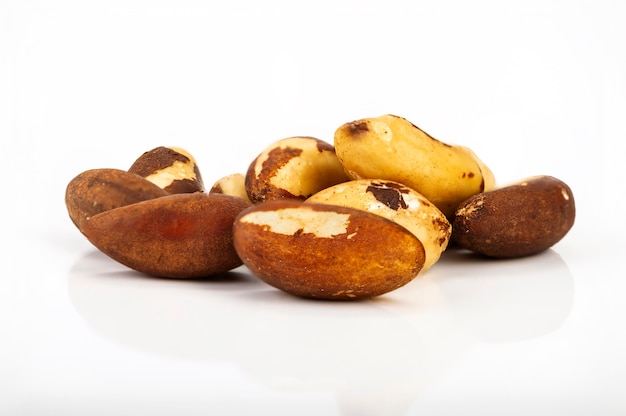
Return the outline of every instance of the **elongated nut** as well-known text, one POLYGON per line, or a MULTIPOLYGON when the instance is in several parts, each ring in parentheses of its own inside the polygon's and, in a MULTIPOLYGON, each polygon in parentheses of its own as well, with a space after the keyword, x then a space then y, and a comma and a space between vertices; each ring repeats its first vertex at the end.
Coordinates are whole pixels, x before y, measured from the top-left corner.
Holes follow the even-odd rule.
POLYGON ((129 168, 129 172, 137 174, 154 183, 171 194, 182 193, 204 192, 204 186, 199 168, 194 158, 190 153, 183 149, 175 147, 166 147, 160 146, 142 154, 129 168))
POLYGON ((439 260, 442 253, 447 247, 451 233, 451 224, 442 212, 422 195, 402 184, 392 181, 367 179, 344 182, 322 190, 305 201, 345 206, 363 210, 385 217, 403 226, 413 233, 424 245, 426 259, 421 273, 428 269, 439 260))
POLYGON ((350 179, 385 179, 402 183, 420 193, 433 203, 450 219, 459 203, 470 196, 490 189, 496 183, 493 174, 468 148, 450 145, 434 138, 404 118, 393 115, 384 116, 360 119, 340 126, 335 132, 334 141, 336 153, 350 179))
POLYGON ((425 258, 423 245, 418 238, 402 226, 381 216, 353 208, 288 200, 276 200, 252 206, 241 212, 234 224, 233 231, 235 249, 244 263, 254 274, 267 283, 288 293, 309 298, 347 300, 367 298, 384 294, 405 285, 417 276, 424 264, 425 258))
POLYGON ((518 257, 536 254, 549 248, 562 239, 573 226, 575 219, 575 203, 573 194, 569 186, 562 181, 551 176, 537 176, 498 189, 473 196, 461 203, 455 213, 452 238, 460 247, 491 257, 518 257))
POLYGON ((248 197, 245 187, 245 175, 239 173, 235 173, 223 177, 217 180, 212 186, 209 193, 216 193, 234 196, 239 197, 245 200, 249 203, 252 204, 248 197))
POLYGON ((123 170, 106 168, 88 170, 79 174, 70 181, 66 187, 65 202, 70 218, 82 233, 85 222, 94 215, 116 208, 142 201, 167 196, 167 192, 140 176, 123 170))
POLYGON ((232 238, 232 228, 235 217, 248 205, 240 198, 220 194, 192 193, 170 195, 160 198, 141 202, 100 213, 88 219, 84 224, 84 234, 98 249, 120 263, 134 270, 156 276, 178 278, 191 278, 207 276, 228 271, 242 264, 234 248, 232 238))
POLYGON ((303 200, 320 190, 338 183, 348 180, 338 159, 332 145, 319 139, 306 137, 289 137, 273 143, 254 159, 247 170, 245 180, 246 191, 251 201, 256 203, 285 198, 303 200))

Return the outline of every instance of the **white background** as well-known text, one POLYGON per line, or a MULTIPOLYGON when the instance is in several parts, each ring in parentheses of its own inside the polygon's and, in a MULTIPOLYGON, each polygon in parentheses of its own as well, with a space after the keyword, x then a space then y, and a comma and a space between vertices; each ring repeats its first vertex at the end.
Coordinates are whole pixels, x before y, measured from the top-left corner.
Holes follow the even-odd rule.
POLYGON ((624 149, 626 105, 626 3, 618 0, 473 1, 292 3, 239 1, 222 6, 200 0, 0 1, 0 148, 3 171, 0 297, 0 415, 250 415, 626 415, 626 367, 624 235, 624 149), (345 122, 388 113, 402 115, 442 141, 471 147, 493 170, 500 184, 538 174, 548 174, 566 181, 574 191, 578 210, 575 228, 551 250, 531 258, 502 262, 476 262, 451 253, 425 274, 399 290, 370 301, 355 303, 312 302, 287 296, 239 269, 231 280, 186 282, 147 278, 127 270, 96 251, 73 226, 64 207, 65 185, 82 170, 101 167, 127 168, 141 153, 160 145, 184 147, 197 158, 206 185, 227 174, 244 171, 255 156, 271 142, 291 135, 311 135, 332 143, 334 130, 345 122))

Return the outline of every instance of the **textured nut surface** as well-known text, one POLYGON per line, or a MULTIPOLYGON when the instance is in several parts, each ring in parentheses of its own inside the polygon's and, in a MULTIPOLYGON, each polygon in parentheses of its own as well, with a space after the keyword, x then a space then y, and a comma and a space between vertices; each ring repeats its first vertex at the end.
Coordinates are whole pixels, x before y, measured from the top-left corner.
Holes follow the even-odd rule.
POLYGON ((167 192, 138 175, 117 169, 102 168, 104 169, 93 169, 82 172, 71 180, 66 187, 65 202, 70 218, 81 232, 87 219, 97 214, 116 208, 142 201, 167 196, 167 192))
POLYGON ((232 239, 232 227, 235 217, 248 205, 240 198, 218 194, 194 193, 192 194, 175 194, 118 208, 101 213, 90 218, 84 223, 84 234, 96 247, 113 259, 130 268, 155 276, 181 278, 189 278, 206 276, 227 271, 242 264, 234 249, 232 239))
POLYGON ((145 178, 171 194, 182 193, 204 192, 204 186, 199 168, 193 156, 185 150, 180 148, 159 146, 142 154, 129 168, 129 172, 137 174, 145 178))
POLYGON ((459 203, 470 196, 487 190, 496 183, 493 176, 484 163, 478 161, 477 157, 466 148, 447 144, 432 137, 404 118, 393 115, 385 115, 379 117, 367 118, 344 124, 336 130, 334 140, 336 153, 350 179, 386 179, 402 183, 422 194, 433 203, 450 219, 459 203))
POLYGON ((217 180, 212 186, 209 193, 215 193, 229 195, 238 197, 243 199, 252 204, 248 197, 245 186, 245 175, 239 173, 235 173, 223 177, 217 180))
POLYGON ((278 141, 270 145, 253 160, 246 173, 245 182, 246 191, 251 201, 256 203, 285 198, 303 200, 320 190, 338 183, 348 180, 331 144, 312 137, 290 137, 278 141))
POLYGON ((415 236, 403 227, 385 218, 368 212, 347 207, 285 200, 276 200, 253 206, 243 211, 235 221, 233 230, 235 248, 245 265, 257 276, 269 284, 294 295, 311 298, 345 300, 366 298, 380 295, 401 287, 416 277, 423 266, 425 258, 423 245, 415 236))
POLYGON ((573 226, 575 219, 575 203, 573 194, 568 185, 556 178, 549 176, 538 176, 504 187, 470 197, 459 206, 454 216, 452 240, 461 247, 490 257, 519 257, 538 253, 551 247, 563 238, 573 226))
POLYGON ((422 273, 436 263, 447 246, 451 233, 451 224, 442 212, 422 195, 404 185, 397 182, 384 180, 363 179, 341 183, 325 189, 315 194, 305 201, 345 206, 363 210, 385 217, 403 226, 413 233, 420 240, 424 246, 426 258, 422 273))

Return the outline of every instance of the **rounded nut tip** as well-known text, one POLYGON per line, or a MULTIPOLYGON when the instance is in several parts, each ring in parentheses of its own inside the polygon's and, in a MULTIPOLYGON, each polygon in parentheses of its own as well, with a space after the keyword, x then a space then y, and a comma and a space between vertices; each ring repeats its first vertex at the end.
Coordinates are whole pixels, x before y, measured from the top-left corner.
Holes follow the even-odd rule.
POLYGON ((160 146, 142 154, 129 168, 129 172, 134 173, 145 178, 171 194, 182 193, 204 192, 205 189, 199 168, 193 156, 187 151, 181 148, 160 146))
POLYGON ((128 205, 138 202, 162 197, 168 195, 166 191, 138 175, 123 170, 106 168, 88 170, 79 174, 70 181, 66 187, 65 202, 70 218, 82 233, 85 222, 91 217, 102 212, 128 205))

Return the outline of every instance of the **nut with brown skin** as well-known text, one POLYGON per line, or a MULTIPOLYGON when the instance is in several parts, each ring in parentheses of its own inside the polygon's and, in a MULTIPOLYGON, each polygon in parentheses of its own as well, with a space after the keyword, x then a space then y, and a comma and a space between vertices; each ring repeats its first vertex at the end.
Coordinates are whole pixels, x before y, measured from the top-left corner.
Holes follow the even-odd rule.
POLYGON ((280 140, 270 145, 256 157, 250 165, 246 173, 245 182, 246 191, 249 198, 254 204, 277 199, 289 199, 304 200, 320 190, 325 188, 348 180, 336 155, 333 146, 328 143, 316 138, 304 136, 305 137, 291 137, 280 140))
POLYGON ((505 258, 526 256, 538 253, 551 247, 562 239, 573 226, 576 214, 574 196, 569 186, 562 181, 551 176, 536 176, 520 182, 491 191, 472 196, 460 204, 454 215, 452 239, 458 246, 486 256, 505 258))
POLYGON ((166 191, 142 177, 133 173, 117 169, 103 168, 101 169, 93 169, 82 172, 71 180, 66 187, 65 202, 70 218, 77 228, 82 232, 85 223, 90 217, 109 210, 138 202, 162 197, 168 195, 166 191))
POLYGON ((83 233, 95 247, 113 259, 130 268, 153 276, 177 278, 194 278, 207 276, 228 271, 242 264, 233 246, 232 227, 235 218, 248 204, 240 198, 217 194, 191 193, 169 195, 161 198, 140 202, 100 213, 89 218, 84 222, 83 233))
POLYGON ((381 216, 353 208, 315 203, 307 203, 291 200, 276 200, 252 206, 241 212, 235 221, 233 231, 235 249, 244 263, 254 274, 267 283, 284 291, 301 297, 334 300, 354 300, 378 296, 396 289, 406 284, 416 277, 424 265, 425 258, 424 247, 418 238, 402 226, 381 216))
POLYGON ((204 184, 197 164, 194 158, 190 153, 183 149, 175 147, 166 147, 160 146, 142 154, 129 168, 129 172, 134 173, 145 178, 171 194, 183 193, 204 192, 204 184))

